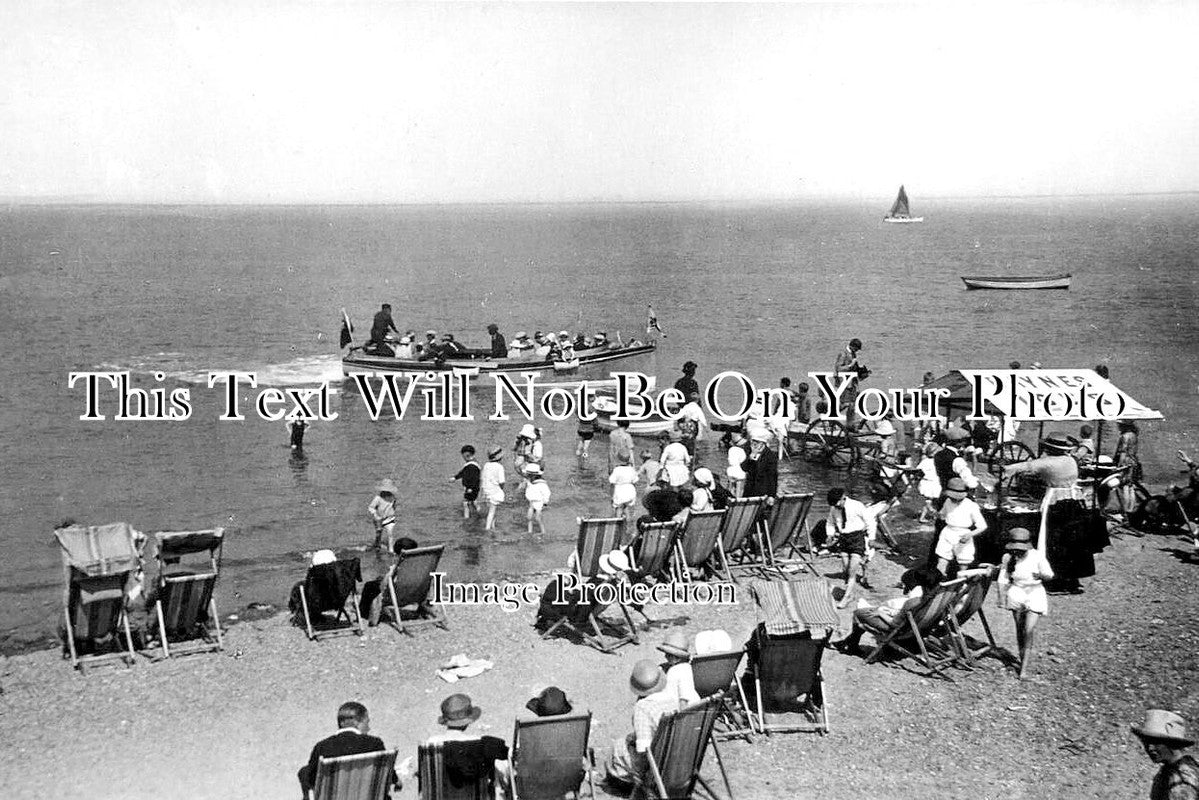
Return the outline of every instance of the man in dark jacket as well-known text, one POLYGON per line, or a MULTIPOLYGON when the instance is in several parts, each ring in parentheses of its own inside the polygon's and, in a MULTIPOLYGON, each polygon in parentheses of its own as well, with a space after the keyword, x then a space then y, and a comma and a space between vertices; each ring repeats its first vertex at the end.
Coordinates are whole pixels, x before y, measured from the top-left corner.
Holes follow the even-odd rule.
POLYGON ((766 505, 772 505, 778 489, 778 456, 769 446, 769 433, 760 429, 754 431, 751 437, 750 451, 742 466, 746 474, 745 483, 742 496, 747 497, 763 496, 769 498, 766 505))
MULTIPOLYGON (((339 729, 338 733, 322 740, 313 747, 307 764, 300 769, 298 775, 304 797, 308 798, 314 787, 319 759, 386 751, 386 747, 380 738, 369 735, 369 716, 366 707, 356 702, 346 702, 339 707, 337 716, 339 729)), ((391 782, 396 792, 402 787, 399 779, 393 770, 391 782)))

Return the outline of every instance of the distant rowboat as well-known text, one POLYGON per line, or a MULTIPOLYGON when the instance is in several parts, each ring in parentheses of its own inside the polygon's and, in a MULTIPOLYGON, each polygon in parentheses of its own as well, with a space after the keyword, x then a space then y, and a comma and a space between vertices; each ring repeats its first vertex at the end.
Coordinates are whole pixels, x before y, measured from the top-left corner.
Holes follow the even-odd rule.
POLYGON ((1067 273, 1062 275, 1040 276, 993 277, 976 276, 972 277, 962 276, 961 278, 968 290, 981 289, 1008 290, 1037 289, 1069 289, 1072 275, 1067 273))

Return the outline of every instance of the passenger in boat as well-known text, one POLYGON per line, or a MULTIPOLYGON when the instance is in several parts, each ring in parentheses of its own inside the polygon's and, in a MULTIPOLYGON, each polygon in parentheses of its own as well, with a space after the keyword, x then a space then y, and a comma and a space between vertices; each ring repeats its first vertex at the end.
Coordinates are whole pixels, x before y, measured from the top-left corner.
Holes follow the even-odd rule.
POLYGON ((558 341, 559 354, 557 360, 564 362, 569 362, 575 359, 574 345, 570 339, 570 335, 568 331, 560 331, 558 341))
POLYGON ((412 337, 406 334, 400 338, 398 345, 394 348, 395 356, 402 359, 410 359, 414 357, 413 345, 413 341, 412 337))
POLYGON ((490 354, 492 358, 503 358, 507 356, 508 352, 508 346, 505 337, 500 333, 497 325, 493 323, 487 326, 487 330, 490 335, 491 344, 490 347, 490 354))
POLYGON ((549 357, 552 349, 552 345, 551 340, 546 337, 541 331, 536 331, 533 338, 534 346, 534 354, 537 358, 542 359, 549 357))
POLYGON ((576 335, 574 340, 573 347, 576 350, 586 349, 591 346, 591 343, 584 333, 580 331, 576 335))
POLYGON ((451 358, 461 356, 465 354, 466 348, 460 343, 456 341, 454 335, 449 333, 442 335, 441 352, 441 358, 451 358))
POLYGON ((682 396, 685 399, 690 397, 692 393, 699 394, 700 390, 699 384, 695 379, 695 375, 698 365, 692 361, 686 361, 682 368, 683 375, 675 382, 674 387, 682 396))
POLYGON ((530 341, 527 333, 523 331, 518 331, 514 336, 513 340, 509 346, 507 354, 510 358, 523 356, 531 352, 534 348, 534 344, 530 341))
POLYGON ((374 343, 381 344, 385 343, 390 332, 394 332, 398 338, 399 332, 394 323, 392 316, 392 308, 390 304, 385 303, 381 305, 381 310, 375 314, 372 325, 370 337, 370 341, 374 343))
POLYGON ((608 348, 609 344, 606 331, 601 330, 596 332, 592 339, 592 347, 597 348, 608 348))
POLYGON ((433 330, 427 330, 425 334, 425 342, 418 349, 418 360, 430 360, 439 358, 440 354, 440 347, 436 341, 437 333, 433 330))

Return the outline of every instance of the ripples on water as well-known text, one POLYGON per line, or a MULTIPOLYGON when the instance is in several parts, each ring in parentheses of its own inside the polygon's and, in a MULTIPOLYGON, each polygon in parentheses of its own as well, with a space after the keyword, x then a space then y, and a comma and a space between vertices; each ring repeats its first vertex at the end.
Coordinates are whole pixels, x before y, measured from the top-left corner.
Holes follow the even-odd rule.
MULTIPOLYGON (((370 422, 350 384, 335 383, 341 420, 312 426, 304 459, 291 456, 281 423, 216 421, 220 393, 202 385, 209 369, 255 370, 265 385, 308 386, 336 377, 339 308, 348 309, 362 338, 380 301, 392 302, 400 328, 447 330, 478 346, 490 321, 505 330, 620 329, 626 339, 643 334, 645 304, 652 302, 667 333, 655 372, 669 386, 684 360, 698 360, 701 380, 727 368, 744 372, 761 386, 829 367, 847 338, 859 336, 876 386, 913 385, 926 370, 1006 365, 1011 359, 1067 367, 1109 364, 1115 383, 1168 418, 1144 427, 1142 453, 1151 482, 1176 478, 1175 448, 1193 448, 1198 330, 1195 319, 1199 197, 1176 197, 962 201, 912 199, 929 221, 919 226, 884 226, 885 205, 691 206, 686 205, 348 208, 11 208, 0 219, 0 326, 6 337, 0 416, 7 443, 0 484, 6 514, 0 571, 8 648, 51 632, 60 599, 58 555, 50 531, 67 516, 89 524, 124 519, 144 531, 229 525, 222 599, 225 610, 256 600, 279 603, 303 568, 303 553, 324 546, 360 546, 373 536, 364 511, 378 480, 388 474, 402 486, 402 530, 420 541, 451 540, 450 566, 457 578, 523 574, 561 564, 574 538, 574 517, 608 512, 604 436, 596 437, 591 464, 575 462, 573 424, 544 423, 552 498, 545 541, 525 538, 522 503, 505 507, 499 533, 488 535, 458 519, 460 491, 448 478, 458 469, 461 444, 511 446, 518 422, 370 422), (184 422, 81 422, 83 391, 65 387, 68 371, 126 368, 148 389, 162 370, 167 388, 188 385, 196 408, 184 422), (1076 276, 1070 292, 965 292, 959 275, 1068 272, 1076 276)), ((785 464, 784 485, 819 490, 839 478, 785 464)))

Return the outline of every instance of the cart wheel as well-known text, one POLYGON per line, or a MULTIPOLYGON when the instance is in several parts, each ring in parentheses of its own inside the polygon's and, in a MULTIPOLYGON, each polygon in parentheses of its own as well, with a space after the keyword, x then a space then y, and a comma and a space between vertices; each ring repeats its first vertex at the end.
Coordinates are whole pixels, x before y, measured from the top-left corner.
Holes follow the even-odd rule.
POLYGON ((850 468, 860 459, 857 444, 846 428, 839 421, 817 420, 810 424, 804 434, 800 445, 803 456, 807 461, 817 462, 836 468, 850 468))
POLYGON ((998 475, 1003 465, 1024 462, 1032 459, 1036 456, 1031 449, 1020 441, 1007 441, 1003 446, 988 458, 988 471, 994 475, 998 475))

